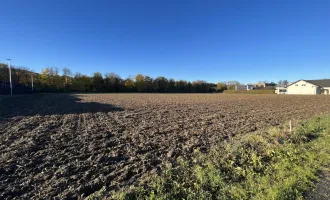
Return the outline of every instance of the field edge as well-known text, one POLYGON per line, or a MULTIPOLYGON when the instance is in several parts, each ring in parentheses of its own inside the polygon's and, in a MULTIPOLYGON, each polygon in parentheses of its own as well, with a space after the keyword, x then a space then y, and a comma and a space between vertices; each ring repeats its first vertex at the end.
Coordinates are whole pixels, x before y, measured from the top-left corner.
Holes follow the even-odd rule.
POLYGON ((287 123, 280 127, 273 127, 265 131, 260 131, 244 135, 240 135, 223 144, 216 145, 206 154, 196 151, 192 158, 178 158, 177 162, 177 166, 174 167, 167 163, 165 163, 161 174, 146 180, 141 180, 138 186, 120 189, 120 191, 108 191, 106 186, 99 191, 86 198, 89 199, 101 199, 105 198, 110 199, 302 199, 305 191, 313 186, 313 185, 318 178, 317 175, 325 166, 328 166, 330 158, 330 138, 330 115, 324 115, 301 121, 291 132, 287 123))

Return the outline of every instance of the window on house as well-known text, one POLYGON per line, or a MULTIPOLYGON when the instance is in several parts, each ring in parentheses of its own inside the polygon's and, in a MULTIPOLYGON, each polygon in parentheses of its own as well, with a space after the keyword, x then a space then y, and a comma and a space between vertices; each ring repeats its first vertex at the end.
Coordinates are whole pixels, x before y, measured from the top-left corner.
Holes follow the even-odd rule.
POLYGON ((306 86, 306 84, 302 84, 302 86, 306 86))
POLYGON ((298 84, 295 84, 295 86, 298 86, 298 84))

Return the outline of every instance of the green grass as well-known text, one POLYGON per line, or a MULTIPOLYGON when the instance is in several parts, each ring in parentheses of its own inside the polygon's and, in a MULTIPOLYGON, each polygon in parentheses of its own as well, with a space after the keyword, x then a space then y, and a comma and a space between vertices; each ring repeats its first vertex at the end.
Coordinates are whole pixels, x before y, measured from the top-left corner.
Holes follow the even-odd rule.
POLYGON ((289 133, 288 128, 284 127, 280 128, 272 128, 267 131, 253 133, 236 137, 213 148, 206 154, 196 151, 193 157, 189 159, 179 158, 175 167, 164 164, 163 171, 159 176, 154 177, 146 183, 142 183, 138 186, 133 188, 125 188, 120 191, 111 192, 106 195, 112 199, 147 199, 151 200, 162 199, 263 199, 271 200, 274 199, 302 199, 302 192, 311 187, 313 180, 317 179, 316 173, 330 162, 330 116, 324 116, 315 118, 302 122, 294 129, 293 133, 289 133))

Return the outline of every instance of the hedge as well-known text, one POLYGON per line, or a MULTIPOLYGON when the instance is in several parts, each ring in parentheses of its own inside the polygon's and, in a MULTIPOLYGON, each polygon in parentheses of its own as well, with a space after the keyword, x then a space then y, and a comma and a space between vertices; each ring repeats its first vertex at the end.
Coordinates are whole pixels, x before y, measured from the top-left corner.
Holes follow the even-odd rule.
POLYGON ((227 90, 223 91, 223 93, 232 94, 275 94, 275 90, 227 90))

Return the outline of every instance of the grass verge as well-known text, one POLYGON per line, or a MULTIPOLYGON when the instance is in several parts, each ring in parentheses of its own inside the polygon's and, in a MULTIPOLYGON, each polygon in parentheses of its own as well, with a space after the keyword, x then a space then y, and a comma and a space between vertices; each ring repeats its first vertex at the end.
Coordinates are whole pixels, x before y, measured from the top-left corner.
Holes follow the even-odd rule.
POLYGON ((196 151, 192 158, 178 158, 177 162, 174 167, 168 164, 164 166, 162 174, 152 178, 146 183, 142 183, 136 187, 123 189, 120 191, 107 193, 107 196, 112 199, 220 199, 303 199, 302 193, 312 185, 313 180, 317 179, 317 172, 330 162, 330 116, 323 116, 301 122, 291 134, 286 127, 271 128, 267 131, 253 133, 236 137, 213 148, 206 154, 196 151))

